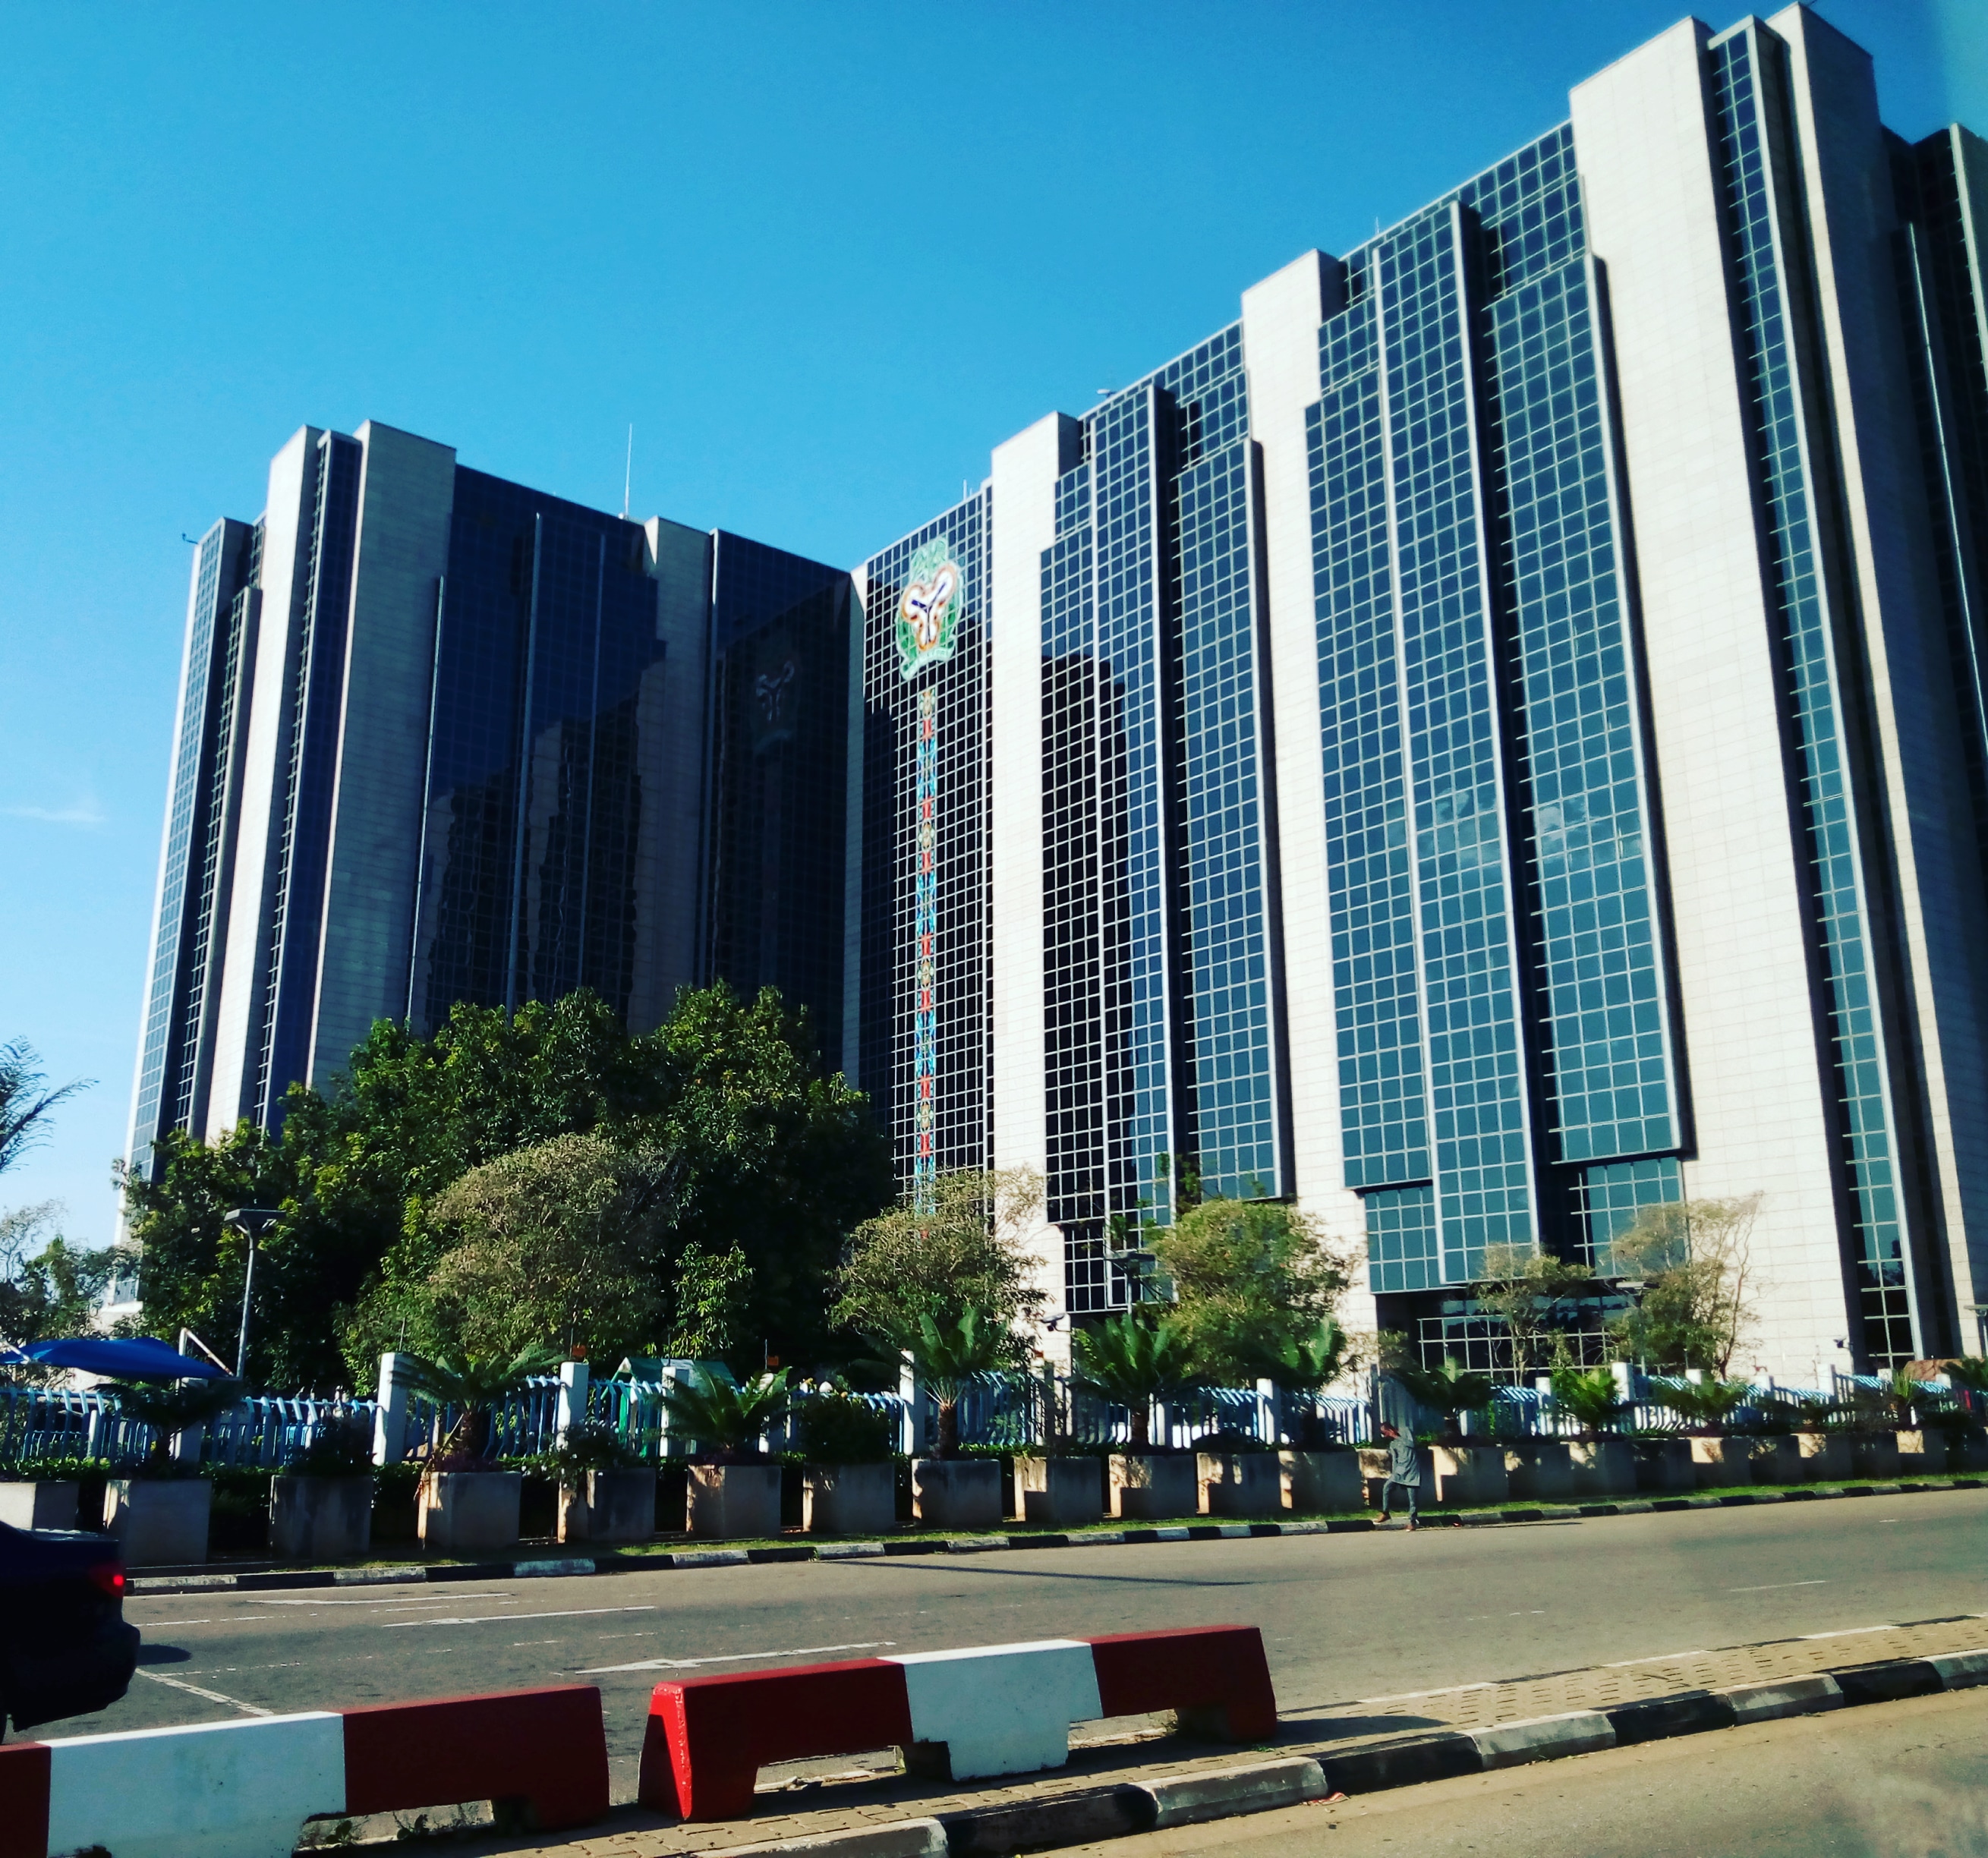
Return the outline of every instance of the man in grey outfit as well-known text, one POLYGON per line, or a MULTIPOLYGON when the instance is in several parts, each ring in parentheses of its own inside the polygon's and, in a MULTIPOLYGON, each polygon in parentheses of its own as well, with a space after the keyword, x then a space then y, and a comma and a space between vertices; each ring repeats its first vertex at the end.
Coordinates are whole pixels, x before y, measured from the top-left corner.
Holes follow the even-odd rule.
POLYGON ((1381 1516, 1384 1522, 1390 1518, 1391 1499, 1398 1489, 1405 1495, 1407 1509, 1407 1529, 1412 1532, 1418 1528, 1420 1468, 1418 1450, 1413 1438, 1403 1437, 1394 1424, 1384 1423, 1379 1430, 1388 1456, 1388 1475, 1381 1491, 1381 1516))

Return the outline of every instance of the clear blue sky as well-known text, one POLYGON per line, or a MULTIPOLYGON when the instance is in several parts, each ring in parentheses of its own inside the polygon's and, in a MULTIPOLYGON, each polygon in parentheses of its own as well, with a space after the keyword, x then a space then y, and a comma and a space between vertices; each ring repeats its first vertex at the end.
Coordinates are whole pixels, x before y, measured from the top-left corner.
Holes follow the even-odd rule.
MULTIPOLYGON (((55 1077, 99 1080, 62 1112, 52 1141, 0 1181, 0 1206, 61 1198, 73 1236, 106 1239, 115 1219, 106 1171, 125 1135, 187 592, 188 534, 261 510, 268 457, 304 422, 349 431, 370 416, 455 445, 464 462, 604 508, 620 506, 626 427, 636 426, 633 507, 852 563, 980 481, 992 444, 1053 408, 1077 411, 1233 319, 1240 290, 1311 245, 1343 251, 1565 117, 1567 87, 1680 17, 1676 0, 1440 0, 751 5, 13 6, 0 25, 0 1036, 31 1039, 55 1077)), ((1818 10, 1875 53, 1886 120, 1915 137, 1957 116, 1988 131, 1981 0, 1829 0, 1818 10)))

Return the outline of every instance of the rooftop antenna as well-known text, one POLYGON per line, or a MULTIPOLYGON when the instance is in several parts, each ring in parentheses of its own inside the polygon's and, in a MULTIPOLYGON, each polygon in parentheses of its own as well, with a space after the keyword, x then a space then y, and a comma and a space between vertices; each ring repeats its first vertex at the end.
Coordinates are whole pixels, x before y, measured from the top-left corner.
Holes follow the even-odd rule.
POLYGON ((627 519, 631 499, 631 489, 632 478, 632 454, 633 427, 632 423, 628 426, 627 456, 624 468, 624 492, 621 515, 624 521, 627 519))

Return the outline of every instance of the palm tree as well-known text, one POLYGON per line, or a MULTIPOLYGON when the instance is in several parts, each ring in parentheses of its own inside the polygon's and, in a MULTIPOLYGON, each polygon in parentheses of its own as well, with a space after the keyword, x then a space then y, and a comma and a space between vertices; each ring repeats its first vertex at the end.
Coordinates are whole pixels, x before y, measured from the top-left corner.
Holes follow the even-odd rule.
POLYGON ((1614 1431, 1631 1404, 1621 1397, 1614 1376, 1606 1368, 1587 1370, 1560 1366, 1552 1372, 1553 1397, 1562 1409, 1573 1415, 1591 1436, 1614 1431))
POLYGON ((76 1079, 50 1091, 41 1089, 46 1081, 36 1051, 24 1041, 17 1039, 0 1046, 0 1171, 3 1171, 46 1133, 45 1120, 56 1106, 76 1091, 89 1087, 95 1080, 76 1079))
POLYGON ((398 1378, 401 1383, 442 1407, 455 1406, 458 1415, 436 1455, 439 1458, 459 1454, 479 1462, 488 1459, 493 1409, 531 1379, 556 1366, 562 1356, 556 1348, 542 1343, 521 1351, 508 1362, 491 1358, 445 1356, 431 1360, 411 1356, 401 1356, 398 1378))
POLYGON ((1488 1377, 1465 1370, 1454 1357, 1445 1356, 1433 1370, 1408 1363, 1395 1367, 1391 1373, 1418 1403, 1437 1411, 1446 1423, 1446 1430, 1452 1430, 1457 1414, 1487 1409, 1496 1398, 1495 1385, 1488 1377))
POLYGON ((1013 1346, 1008 1330, 988 1310, 969 1306, 949 1322, 942 1324, 929 1314, 922 1315, 909 1352, 926 1389, 937 1403, 938 1424, 937 1456, 948 1459, 959 1455, 958 1406, 976 1376, 1006 1366, 1013 1346))
MULTIPOLYGON (((1284 1392, 1311 1397, 1340 1377, 1351 1349, 1351 1340, 1335 1319, 1328 1316, 1309 1336, 1284 1336, 1263 1353, 1258 1364, 1262 1375, 1284 1392)), ((1327 1442, 1322 1416, 1308 1407, 1298 1418, 1295 1442, 1300 1449, 1314 1449, 1327 1442)))
POLYGON ((204 1424, 243 1398, 244 1383, 235 1379, 188 1380, 168 1384, 106 1383, 102 1390, 116 1395, 121 1414, 153 1427, 154 1437, 145 1461, 149 1469, 161 1471, 167 1462, 170 1446, 187 1430, 204 1424))
POLYGON ((1075 1333, 1071 1339, 1074 1377, 1079 1386, 1128 1410, 1131 1427, 1130 1451, 1136 1454, 1150 1451, 1150 1412, 1152 1402, 1190 1383, 1193 1368, 1187 1344, 1178 1329, 1168 1320, 1149 1323, 1128 1312, 1075 1333))
POLYGON ((1662 1404, 1679 1415, 1689 1424, 1702 1426, 1714 1434, 1721 1432, 1733 1410, 1749 1400, 1753 1390, 1744 1380, 1722 1380, 1714 1378, 1697 1382, 1680 1380, 1665 1387, 1662 1396, 1662 1404))
POLYGON ((755 1452, 758 1439, 771 1422, 785 1413, 791 1404, 786 1368, 757 1377, 742 1387, 699 1366, 692 1368, 693 1380, 665 1386, 659 1400, 674 1429, 681 1432, 722 1462, 739 1461, 755 1452))

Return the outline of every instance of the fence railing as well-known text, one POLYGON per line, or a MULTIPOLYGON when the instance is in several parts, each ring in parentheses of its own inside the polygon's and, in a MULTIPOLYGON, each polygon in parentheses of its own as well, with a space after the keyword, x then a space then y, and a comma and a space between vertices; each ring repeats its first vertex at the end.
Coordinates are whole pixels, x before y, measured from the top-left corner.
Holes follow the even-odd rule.
MULTIPOLYGON (((80 1458, 116 1464, 135 1464, 148 1454, 156 1440, 153 1427, 122 1412, 115 1394, 0 1383, 0 1464, 80 1458)), ((201 1463, 234 1467, 279 1468, 330 1428, 347 1426, 371 1427, 374 1402, 265 1396, 248 1398, 217 1415, 200 1428, 197 1448, 190 1434, 181 1450, 201 1463)))

